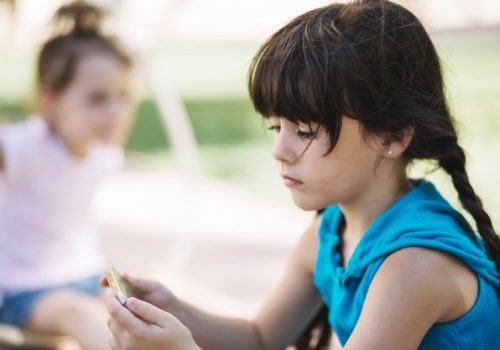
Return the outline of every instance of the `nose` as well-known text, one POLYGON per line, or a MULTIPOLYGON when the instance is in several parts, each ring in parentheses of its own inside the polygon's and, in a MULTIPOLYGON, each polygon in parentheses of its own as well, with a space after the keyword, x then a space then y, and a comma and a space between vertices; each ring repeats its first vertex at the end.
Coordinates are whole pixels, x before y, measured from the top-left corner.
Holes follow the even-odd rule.
POLYGON ((123 101, 117 100, 111 100, 106 104, 105 111, 105 116, 106 116, 105 120, 102 121, 106 123, 107 124, 113 124, 120 123, 123 118, 127 115, 127 105, 123 101))
POLYGON ((118 100, 112 100, 108 105, 108 112, 110 117, 113 118, 119 118, 122 114, 125 108, 125 104, 122 101, 118 100))
POLYGON ((278 134, 274 136, 273 153, 273 157, 278 161, 284 163, 293 163, 298 159, 297 154, 294 149, 293 145, 290 141, 289 137, 283 131, 278 134))

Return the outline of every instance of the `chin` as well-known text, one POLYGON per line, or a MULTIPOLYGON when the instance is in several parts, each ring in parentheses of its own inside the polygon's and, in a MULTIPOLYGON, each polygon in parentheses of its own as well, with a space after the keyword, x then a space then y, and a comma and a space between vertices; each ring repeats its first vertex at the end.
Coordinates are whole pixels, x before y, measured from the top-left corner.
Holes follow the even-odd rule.
POLYGON ((292 191, 292 197, 294 202, 296 206, 305 211, 315 211, 323 209, 333 204, 337 203, 339 202, 334 199, 338 199, 319 195, 315 196, 311 195, 307 195, 303 193, 295 192, 292 191))
POLYGON ((292 197, 294 202, 296 206, 305 211, 315 211, 323 208, 326 206, 323 206, 317 201, 311 198, 306 198, 306 196, 292 194, 292 197))

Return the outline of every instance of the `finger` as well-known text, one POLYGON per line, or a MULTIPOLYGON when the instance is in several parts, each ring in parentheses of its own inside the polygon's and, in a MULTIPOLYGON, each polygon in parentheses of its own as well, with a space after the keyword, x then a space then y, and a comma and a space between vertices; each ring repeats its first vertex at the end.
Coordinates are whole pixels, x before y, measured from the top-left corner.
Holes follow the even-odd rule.
POLYGON ((131 275, 126 274, 122 276, 136 291, 142 294, 146 294, 154 291, 158 288, 160 284, 157 281, 148 279, 142 279, 129 276, 131 275))
POLYGON ((99 283, 100 286, 105 287, 109 287, 109 283, 106 276, 104 275, 103 274, 100 278, 99 283))
POLYGON ((173 326, 180 326, 185 327, 183 323, 170 313, 163 310, 153 305, 142 300, 137 299, 132 297, 127 300, 126 307, 130 309, 133 313, 151 325, 155 325, 163 329, 166 329, 173 326))
POLYGON ((117 340, 116 338, 112 337, 108 340, 109 347, 113 350, 123 350, 123 348, 117 340))
POLYGON ((124 339, 125 334, 126 334, 123 328, 122 329, 118 322, 117 323, 114 319, 110 318, 107 323, 108 327, 108 328, 113 336, 117 339, 124 339))
POLYGON ((118 324, 124 331, 133 333, 145 331, 143 330, 148 326, 141 319, 137 317, 131 312, 121 304, 117 300, 115 295, 112 291, 108 292, 106 297, 105 304, 106 308, 112 319, 118 323, 118 324))
POLYGON ((133 313, 138 317, 147 322, 154 325, 164 328, 169 325, 173 316, 161 309, 149 303, 133 297, 127 299, 126 307, 133 313))

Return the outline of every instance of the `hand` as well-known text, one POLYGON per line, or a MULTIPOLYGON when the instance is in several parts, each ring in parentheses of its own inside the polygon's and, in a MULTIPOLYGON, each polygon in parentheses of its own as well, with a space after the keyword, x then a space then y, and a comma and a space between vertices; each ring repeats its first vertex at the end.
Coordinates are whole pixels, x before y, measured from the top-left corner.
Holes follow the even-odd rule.
MULTIPOLYGON (((133 295, 142 300, 150 303, 165 311, 171 312, 175 314, 175 309, 179 302, 173 293, 167 288, 160 283, 154 280, 146 279, 134 278, 126 274, 124 274, 122 278, 128 284, 133 295)), ((107 287, 109 286, 106 277, 102 277, 100 282, 102 286, 107 287)))
POLYGON ((113 291, 108 291, 106 298, 106 307, 111 317, 108 322, 108 326, 113 336, 109 343, 112 350, 156 350, 160 349, 177 350, 201 350, 196 344, 190 331, 177 319, 169 313, 158 308, 151 304, 133 297, 128 299, 125 307, 118 302, 113 291))

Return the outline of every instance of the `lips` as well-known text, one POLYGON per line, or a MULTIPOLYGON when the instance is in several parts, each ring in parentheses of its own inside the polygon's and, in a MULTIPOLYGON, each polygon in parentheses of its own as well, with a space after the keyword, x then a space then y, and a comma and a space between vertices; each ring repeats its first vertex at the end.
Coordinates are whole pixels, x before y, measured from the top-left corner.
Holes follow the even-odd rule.
POLYGON ((303 182, 299 180, 294 178, 283 174, 281 175, 284 181, 286 186, 291 187, 295 187, 303 184, 303 182))

